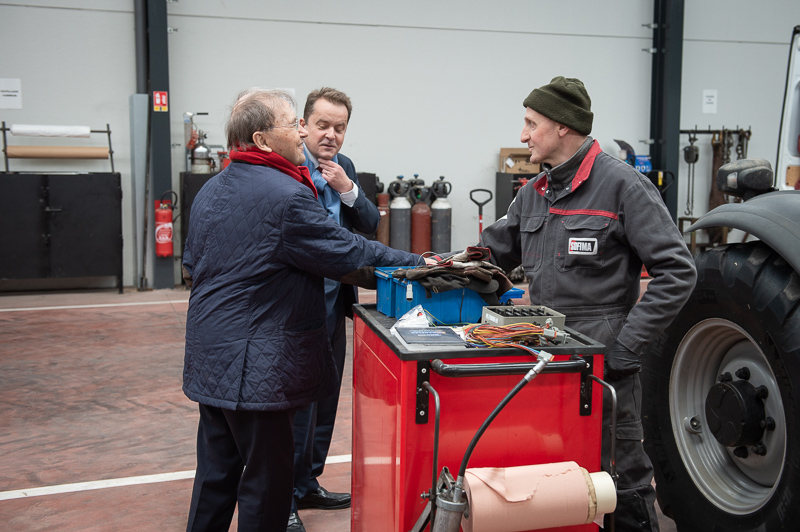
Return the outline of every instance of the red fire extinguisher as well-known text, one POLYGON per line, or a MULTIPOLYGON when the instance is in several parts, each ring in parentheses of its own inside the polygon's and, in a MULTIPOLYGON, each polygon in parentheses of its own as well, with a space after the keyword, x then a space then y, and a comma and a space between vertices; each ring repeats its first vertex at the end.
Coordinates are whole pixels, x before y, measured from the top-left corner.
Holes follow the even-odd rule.
POLYGON ((155 253, 157 257, 171 257, 173 254, 173 212, 174 206, 171 200, 165 200, 163 196, 170 195, 175 195, 177 201, 177 194, 171 190, 165 192, 157 203, 154 215, 155 219, 155 253))

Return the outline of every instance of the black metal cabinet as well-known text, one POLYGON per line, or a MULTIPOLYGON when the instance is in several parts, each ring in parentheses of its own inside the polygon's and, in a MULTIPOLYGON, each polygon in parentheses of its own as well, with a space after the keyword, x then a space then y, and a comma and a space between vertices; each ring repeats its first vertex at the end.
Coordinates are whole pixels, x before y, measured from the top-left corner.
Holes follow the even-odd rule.
POLYGON ((56 174, 0 173, 0 280, 11 280, 115 276, 119 288, 122 293, 122 230, 120 173, 56 174))
POLYGON ((181 227, 180 231, 181 239, 180 248, 182 257, 188 231, 192 203, 203 185, 209 180, 217 174, 215 173, 207 173, 203 174, 187 172, 180 172, 180 205, 181 227))
POLYGON ((535 178, 538 174, 532 173, 512 173, 496 172, 495 217, 497 220, 506 214, 511 203, 516 196, 519 189, 527 183, 531 179, 535 178))

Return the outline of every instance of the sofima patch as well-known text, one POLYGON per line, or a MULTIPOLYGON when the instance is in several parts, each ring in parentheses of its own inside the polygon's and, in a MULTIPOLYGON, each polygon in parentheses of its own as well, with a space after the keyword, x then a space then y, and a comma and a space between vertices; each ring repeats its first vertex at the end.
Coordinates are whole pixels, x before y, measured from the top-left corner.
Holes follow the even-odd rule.
POLYGON ((570 238, 568 245, 568 254, 575 255, 597 255, 597 238, 570 238))

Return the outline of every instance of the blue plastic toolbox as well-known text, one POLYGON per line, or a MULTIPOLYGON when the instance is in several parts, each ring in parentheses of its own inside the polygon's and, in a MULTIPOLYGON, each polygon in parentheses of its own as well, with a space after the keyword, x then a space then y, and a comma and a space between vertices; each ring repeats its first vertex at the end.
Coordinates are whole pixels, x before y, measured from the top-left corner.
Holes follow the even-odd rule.
POLYGON ((445 324, 450 325, 464 323, 479 323, 482 315, 482 308, 487 305, 478 293, 468 288, 459 289, 438 293, 431 293, 431 298, 427 297, 425 289, 416 281, 408 281, 404 279, 394 279, 395 287, 395 317, 400 317, 415 306, 420 305, 433 317, 436 324, 445 324))
POLYGON ((399 268, 395 267, 378 267, 374 269, 377 280, 377 295, 376 300, 377 310, 387 316, 391 317, 395 317, 395 299, 394 280, 392 276, 392 272, 399 268))
MULTIPOLYGON (((417 305, 421 305, 435 319, 437 324, 479 323, 482 316, 482 310, 486 303, 477 292, 467 288, 438 293, 434 293, 428 298, 425 289, 416 281, 410 281, 395 278, 391 275, 398 267, 380 267, 375 269, 375 274, 377 278, 377 310, 386 316, 398 318, 417 305)), ((501 304, 509 304, 511 299, 522 297, 525 292, 517 288, 513 288, 500 297, 501 304)))

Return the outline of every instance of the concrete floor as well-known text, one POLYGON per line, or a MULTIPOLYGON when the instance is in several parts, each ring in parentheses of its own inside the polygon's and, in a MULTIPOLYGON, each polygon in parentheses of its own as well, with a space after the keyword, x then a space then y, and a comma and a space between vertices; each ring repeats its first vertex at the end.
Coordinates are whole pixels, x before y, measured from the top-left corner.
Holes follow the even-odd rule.
MULTIPOLYGON (((181 391, 184 336, 189 292, 178 289, 118 294, 116 290, 32 293, 0 295, 0 517, 1 529, 8 532, 49 531, 179 531, 185 528, 194 469, 197 408, 181 391)), ((322 485, 332 491, 350 491, 351 406, 352 356, 348 356, 336 429, 322 485)), ((303 510, 300 514, 309 532, 343 532, 350 529, 350 511, 303 510)), ((674 523, 663 517, 662 532, 674 532, 674 523)), ((374 292, 365 292, 361 301, 374 301, 374 292)))

